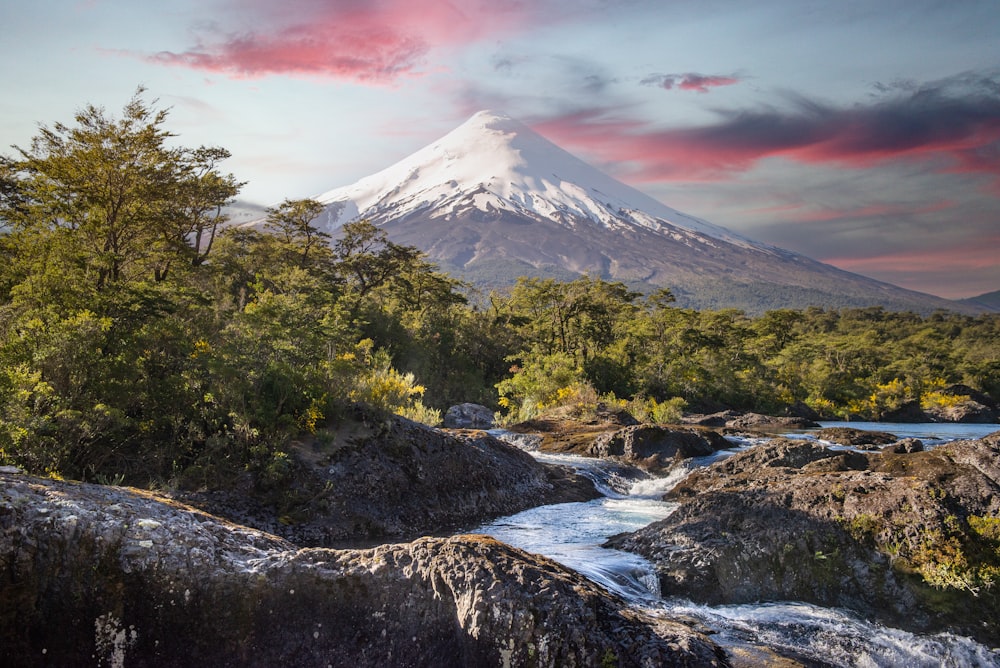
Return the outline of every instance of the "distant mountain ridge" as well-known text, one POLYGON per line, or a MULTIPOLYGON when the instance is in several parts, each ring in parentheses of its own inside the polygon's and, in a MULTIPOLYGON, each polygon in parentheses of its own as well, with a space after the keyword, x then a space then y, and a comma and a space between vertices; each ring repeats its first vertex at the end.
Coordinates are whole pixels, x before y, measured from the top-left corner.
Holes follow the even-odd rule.
POLYGON ((316 197, 327 206, 317 225, 332 234, 347 221, 367 219, 385 230, 393 241, 418 247, 444 269, 477 284, 501 285, 523 274, 565 278, 585 273, 642 287, 671 287, 682 305, 713 308, 735 307, 754 312, 777 308, 884 306, 893 310, 912 310, 925 313, 938 309, 977 311, 975 307, 904 289, 832 267, 796 253, 750 239, 719 226, 678 211, 588 165, 507 115, 483 110, 450 133, 382 171, 316 197))
POLYGON ((960 303, 994 312, 1000 312, 1000 290, 960 300, 960 303))

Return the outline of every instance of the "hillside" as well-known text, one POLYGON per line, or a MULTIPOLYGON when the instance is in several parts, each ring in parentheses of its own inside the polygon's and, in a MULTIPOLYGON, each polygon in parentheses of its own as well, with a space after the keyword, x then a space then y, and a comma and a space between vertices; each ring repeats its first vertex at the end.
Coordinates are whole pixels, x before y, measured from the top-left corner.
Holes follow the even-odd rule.
POLYGON ((1000 290, 979 295, 975 297, 959 300, 959 303, 986 311, 1000 312, 1000 290))

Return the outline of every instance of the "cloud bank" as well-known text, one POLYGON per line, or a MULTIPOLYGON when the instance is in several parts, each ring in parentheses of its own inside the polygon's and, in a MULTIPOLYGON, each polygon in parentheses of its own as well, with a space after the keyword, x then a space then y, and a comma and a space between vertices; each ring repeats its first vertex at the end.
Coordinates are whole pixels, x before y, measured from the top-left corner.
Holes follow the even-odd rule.
POLYGON ((562 143, 598 156, 604 163, 629 165, 630 178, 641 181, 720 179, 751 168, 762 159, 777 157, 806 164, 831 164, 847 168, 866 168, 889 162, 908 161, 923 164, 935 172, 991 175, 994 189, 1000 184, 1000 86, 994 78, 965 75, 902 93, 896 91, 869 104, 840 107, 788 94, 786 106, 741 110, 717 110, 718 122, 698 127, 659 129, 645 122, 615 116, 613 109, 593 108, 553 117, 536 124, 537 129, 562 143))
MULTIPOLYGON (((235 24, 249 20, 254 26, 241 30, 218 28, 199 38, 197 44, 181 52, 165 51, 146 56, 147 60, 161 65, 187 67, 229 76, 252 78, 273 75, 319 76, 365 83, 386 83, 403 76, 416 74, 428 51, 434 46, 470 44, 487 36, 500 35, 529 24, 528 18, 536 11, 527 4, 513 0, 472 0, 460 4, 439 0, 336 0, 332 1, 298 0, 280 3, 280 9, 262 0, 235 6, 228 22, 235 24)), ((216 22, 225 25, 228 20, 224 15, 216 22)))

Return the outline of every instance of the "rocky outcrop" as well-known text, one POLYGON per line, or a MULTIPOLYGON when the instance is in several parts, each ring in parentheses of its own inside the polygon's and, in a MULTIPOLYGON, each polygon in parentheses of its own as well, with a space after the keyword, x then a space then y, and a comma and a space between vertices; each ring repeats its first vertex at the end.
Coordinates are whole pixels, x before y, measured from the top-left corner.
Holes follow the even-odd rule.
POLYGON ((889 450, 894 453, 903 454, 918 452, 925 450, 924 443, 920 439, 914 438, 903 438, 888 446, 889 450))
POLYGON ((192 508, 139 491, 1 473, 0 482, 0 641, 7 666, 331 666, 672 666, 725 665, 721 651, 705 637, 680 624, 625 609, 622 603, 580 576, 544 558, 527 554, 480 535, 433 538, 363 550, 300 549, 283 539, 223 521, 192 508))
POLYGON ((664 427, 659 425, 635 425, 599 435, 590 446, 587 453, 592 456, 610 459, 636 465, 647 470, 661 470, 669 468, 675 460, 710 455, 717 451, 733 446, 723 437, 715 431, 664 427))
POLYGON ((488 429, 494 427, 494 412, 487 407, 478 404, 464 403, 449 407, 443 419, 443 426, 447 428, 470 429, 488 429))
POLYGON ((921 408, 919 401, 909 401, 894 409, 883 413, 880 420, 890 423, 922 423, 935 421, 921 408))
POLYGON ((939 394, 954 399, 950 402, 923 407, 919 401, 912 401, 882 415, 881 419, 886 422, 916 423, 923 422, 946 422, 988 424, 1000 422, 1000 410, 992 397, 969 386, 962 384, 954 384, 940 390, 939 394))
POLYGON ((279 487, 265 494, 248 486, 224 490, 182 492, 175 495, 178 499, 235 522, 282 536, 302 546, 340 547, 365 545, 471 528, 491 519, 543 504, 590 500, 599 496, 592 483, 566 467, 548 465, 482 431, 445 432, 397 417, 383 418, 362 412, 355 420, 344 421, 342 429, 328 440, 299 443, 293 450, 294 470, 279 487))
POLYGON ((640 424, 628 412, 599 412, 597 416, 585 420, 562 413, 550 414, 510 427, 512 434, 532 437, 537 449, 543 452, 567 453, 609 459, 628 466, 638 467, 647 471, 658 472, 671 468, 675 460, 708 455, 732 445, 718 432, 693 426, 677 427, 664 425, 640 424))
POLYGON ((626 411, 610 409, 603 405, 599 405, 596 411, 582 414, 573 407, 561 407, 530 420, 519 423, 509 427, 510 433, 531 435, 537 445, 537 449, 544 452, 581 454, 587 456, 594 440, 603 435, 613 433, 624 427, 638 425, 639 421, 626 411))
POLYGON ((674 514, 637 532, 613 538, 608 545, 641 554, 655 562, 663 592, 709 603, 740 603, 771 600, 796 600, 851 609, 869 618, 916 631, 950 630, 994 646, 1000 644, 1000 601, 994 592, 1000 584, 1000 431, 981 440, 959 442, 912 454, 837 451, 806 441, 780 439, 754 447, 689 475, 668 496, 682 504, 674 514))
POLYGON ((877 449, 894 443, 898 440, 896 436, 888 432, 864 430, 847 427, 828 427, 817 430, 811 434, 817 439, 841 445, 858 447, 865 449, 877 449))
POLYGON ((743 413, 727 421, 725 426, 730 429, 746 429, 763 430, 804 429, 818 427, 818 423, 806 418, 794 416, 772 416, 755 413, 743 413))
POLYGON ((709 414, 688 414, 683 419, 683 423, 699 426, 725 428, 732 430, 746 430, 769 431, 792 429, 808 429, 820 426, 813 418, 793 413, 782 416, 772 416, 756 413, 750 413, 732 410, 726 410, 709 414))
POLYGON ((967 399, 953 405, 941 408, 933 408, 926 411, 928 421, 985 424, 997 423, 999 414, 996 408, 984 404, 972 399, 967 399))

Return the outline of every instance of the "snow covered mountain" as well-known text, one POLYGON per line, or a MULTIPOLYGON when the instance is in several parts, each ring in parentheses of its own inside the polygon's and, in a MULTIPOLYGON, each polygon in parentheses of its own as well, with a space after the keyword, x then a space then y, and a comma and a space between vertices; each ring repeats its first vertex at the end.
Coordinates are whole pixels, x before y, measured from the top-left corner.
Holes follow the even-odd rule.
POLYGON ((669 286, 684 304, 702 307, 739 307, 752 312, 781 307, 878 305, 926 312, 939 308, 962 308, 954 302, 906 290, 834 268, 779 248, 756 242, 709 222, 681 213, 588 165, 512 118, 495 112, 481 111, 446 136, 380 172, 316 197, 328 207, 317 224, 332 234, 346 222, 364 218, 385 229, 393 241, 419 248, 444 269, 474 282, 501 284, 523 274, 564 277, 585 273, 640 286, 669 286))

